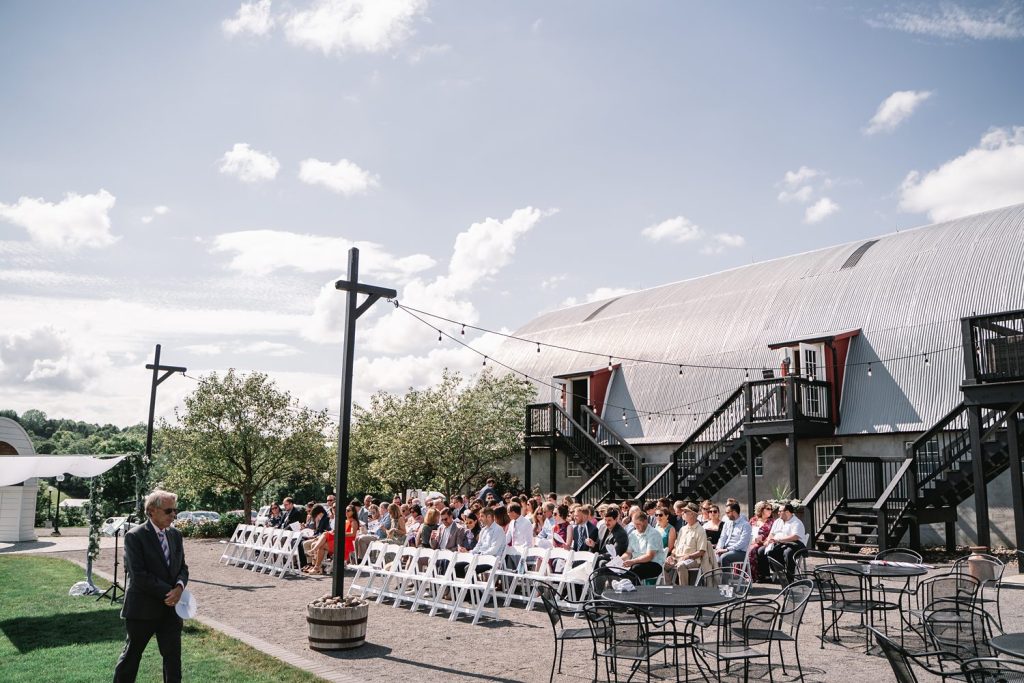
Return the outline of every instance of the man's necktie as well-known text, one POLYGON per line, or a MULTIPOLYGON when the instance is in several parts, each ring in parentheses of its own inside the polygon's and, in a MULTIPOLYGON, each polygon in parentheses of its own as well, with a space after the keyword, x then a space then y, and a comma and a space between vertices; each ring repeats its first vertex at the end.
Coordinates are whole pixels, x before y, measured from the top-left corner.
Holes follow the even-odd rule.
POLYGON ((167 566, 170 567, 170 559, 169 546, 167 541, 165 532, 162 530, 158 530, 157 533, 167 566))

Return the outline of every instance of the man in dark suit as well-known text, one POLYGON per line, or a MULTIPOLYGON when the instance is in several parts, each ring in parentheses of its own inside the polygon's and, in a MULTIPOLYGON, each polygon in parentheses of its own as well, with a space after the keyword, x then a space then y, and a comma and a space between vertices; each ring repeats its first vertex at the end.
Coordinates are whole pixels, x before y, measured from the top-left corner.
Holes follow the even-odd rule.
POLYGON ((163 660, 163 683, 179 683, 181 679, 181 643, 182 621, 174 610, 189 579, 188 568, 185 561, 181 534, 171 526, 177 512, 175 494, 156 489, 146 497, 145 506, 148 521, 130 530, 124 537, 124 561, 127 583, 121 616, 125 621, 127 635, 124 648, 115 667, 114 683, 130 683, 135 682, 143 651, 155 634, 163 660))
POLYGON ((282 517, 279 526, 281 528, 288 528, 293 522, 304 522, 306 517, 304 511, 294 505, 293 497, 286 497, 283 501, 282 517))
POLYGON ((613 556, 622 556, 628 549, 629 539, 624 527, 619 522, 619 510, 612 505, 604 512, 605 528, 599 534, 596 550, 606 563, 613 556))
POLYGON ((430 542, 431 549, 441 549, 453 551, 457 551, 460 546, 464 546, 466 541, 466 530, 455 523, 451 510, 446 508, 440 512, 440 524, 439 528, 431 533, 430 542))
POLYGON ((577 507, 574 513, 574 520, 575 524, 570 528, 572 539, 571 548, 575 551, 586 551, 595 552, 598 539, 598 532, 595 524, 590 520, 591 512, 590 506, 586 505, 582 505, 577 507))

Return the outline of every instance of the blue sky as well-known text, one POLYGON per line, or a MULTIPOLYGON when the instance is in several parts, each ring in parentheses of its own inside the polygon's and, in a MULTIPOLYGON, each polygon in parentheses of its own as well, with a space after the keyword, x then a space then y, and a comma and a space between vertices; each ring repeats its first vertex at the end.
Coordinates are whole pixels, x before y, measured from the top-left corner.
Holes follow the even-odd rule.
MULTIPOLYGON (((360 242, 366 280, 397 288, 406 303, 491 329, 515 329, 544 310, 1024 201, 1024 3, 915 3, 449 2, 421 0, 239 1, 228 3, 0 3, 0 84, 7 104, 0 111, 0 381, 4 407, 125 424, 145 419, 149 379, 142 366, 160 342, 167 362, 190 367, 190 376, 231 367, 268 372, 305 402, 336 411, 340 352, 338 327, 342 297, 328 284, 344 272, 348 245, 360 242)), ((361 323, 356 397, 436 381, 444 366, 474 371, 480 361, 380 303, 361 323)), ((161 385, 160 413, 167 415, 195 383, 179 378, 161 385)), ((467 341, 494 353, 498 338, 470 334, 467 341)))

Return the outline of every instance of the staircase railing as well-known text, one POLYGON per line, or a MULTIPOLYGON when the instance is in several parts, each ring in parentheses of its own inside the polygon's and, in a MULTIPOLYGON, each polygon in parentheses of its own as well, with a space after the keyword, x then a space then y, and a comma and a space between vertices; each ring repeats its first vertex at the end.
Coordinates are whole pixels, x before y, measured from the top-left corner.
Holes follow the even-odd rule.
POLYGON ((750 422, 767 422, 793 420, 799 419, 831 422, 833 418, 832 412, 831 387, 829 382, 804 378, 790 375, 786 377, 749 381, 745 383, 750 422))
MULTIPOLYGON (((677 470, 675 461, 671 461, 663 466, 649 479, 648 484, 634 497, 638 505, 642 505, 648 500, 670 497, 677 489, 677 470)), ((645 469, 658 467, 654 465, 645 466, 645 469)))
POLYGON ((716 452, 726 441, 735 438, 742 427, 746 410, 743 398, 745 388, 741 385, 714 411, 698 427, 672 454, 670 460, 682 464, 678 475, 682 491, 690 486, 699 474, 708 468, 711 459, 716 452), (688 452, 693 455, 684 457, 688 452))
POLYGON ((846 502, 846 463, 844 458, 837 458, 829 467, 813 488, 803 499, 805 514, 805 529, 809 530, 810 540, 810 546, 819 538, 822 532, 832 520, 836 513, 846 502))
POLYGON ((643 459, 637 450, 620 435, 602 418, 587 406, 581 406, 581 420, 591 437, 605 448, 619 464, 622 469, 636 475, 638 484, 642 478, 642 467, 643 459))
MULTIPOLYGON (((971 462, 973 456, 970 442, 968 409, 962 402, 914 442, 911 447, 911 457, 915 460, 918 494, 919 498, 925 493, 935 488, 938 484, 939 479, 945 472, 971 462)), ((1005 425, 1006 413, 998 410, 982 409, 981 432, 982 442, 988 441, 1005 425)))
POLYGON ((596 506, 613 495, 607 482, 608 474, 612 466, 610 463, 606 463, 577 490, 573 494, 573 499, 579 503, 596 506))
MULTIPOLYGON (((614 474, 627 481, 635 489, 640 487, 640 476, 639 469, 642 463, 638 454, 632 463, 623 462, 619 455, 611 452, 591 434, 590 429, 577 422, 559 405, 554 402, 544 404, 530 404, 528 408, 526 437, 534 437, 543 436, 560 439, 572 449, 572 454, 588 473, 594 473, 602 468, 604 464, 611 464, 614 474)), ((602 423, 605 436, 609 443, 614 443, 616 449, 622 444, 627 445, 626 451, 631 457, 638 452, 629 445, 609 428, 606 423, 602 423)))
POLYGON ((805 528, 809 529, 812 540, 817 540, 842 507, 849 505, 876 504, 888 485, 904 465, 906 461, 867 456, 844 456, 835 461, 803 500, 805 508, 805 528))
MULTIPOLYGON (((900 539, 896 537, 897 530, 906 517, 915 506, 917 498, 916 467, 913 457, 908 457, 902 463, 872 508, 877 515, 878 543, 879 551, 884 551, 898 543, 900 539)), ((912 525, 911 547, 919 547, 918 528, 912 525)))

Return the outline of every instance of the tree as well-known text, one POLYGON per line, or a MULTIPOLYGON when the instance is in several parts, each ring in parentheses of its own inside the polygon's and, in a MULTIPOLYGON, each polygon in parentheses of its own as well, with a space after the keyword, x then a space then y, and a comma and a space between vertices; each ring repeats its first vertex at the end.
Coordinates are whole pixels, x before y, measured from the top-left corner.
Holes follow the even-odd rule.
POLYGON ((352 443, 351 479, 354 488, 402 491, 411 486, 440 490, 447 495, 471 488, 501 468, 507 460, 521 452, 525 418, 525 407, 535 394, 532 385, 509 374, 499 377, 488 371, 481 373, 472 385, 464 387, 464 380, 459 374, 446 371, 440 384, 424 390, 411 390, 402 397, 380 392, 372 396, 369 408, 356 407, 352 443))
POLYGON ((262 372, 239 376, 232 368, 221 378, 215 372, 201 378, 197 389, 185 399, 183 412, 175 411, 176 426, 162 424, 163 448, 166 454, 167 484, 199 498, 206 490, 212 489, 219 493, 234 491, 241 495, 246 520, 250 514, 254 497, 275 480, 303 474, 318 477, 330 470, 331 454, 327 432, 330 421, 325 411, 316 412, 302 406, 286 391, 281 390, 262 372))

